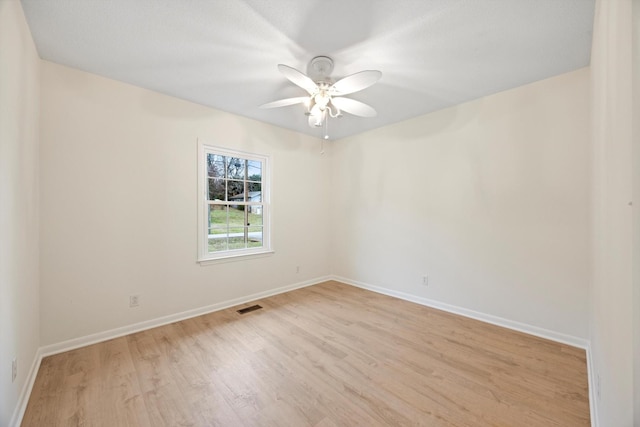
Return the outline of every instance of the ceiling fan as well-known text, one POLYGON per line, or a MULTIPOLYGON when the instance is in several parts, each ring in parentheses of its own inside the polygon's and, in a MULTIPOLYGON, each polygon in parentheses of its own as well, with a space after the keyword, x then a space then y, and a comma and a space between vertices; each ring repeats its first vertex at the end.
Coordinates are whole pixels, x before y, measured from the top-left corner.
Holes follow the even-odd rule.
MULTIPOLYGON (((333 70, 333 60, 326 56, 318 56, 309 61, 308 72, 311 77, 293 68, 283 64, 278 65, 279 71, 289 80, 306 91, 308 96, 289 98, 278 100, 261 105, 260 108, 273 108, 287 106, 302 103, 306 108, 305 114, 309 116, 308 121, 310 127, 320 127, 327 122, 328 117, 336 118, 341 116, 343 111, 361 117, 374 117, 378 114, 374 108, 362 102, 342 96, 360 91, 376 83, 381 78, 382 72, 375 70, 366 70, 345 77, 335 82, 331 80, 330 75, 333 70)), ((329 138, 325 130, 325 139, 329 138)))

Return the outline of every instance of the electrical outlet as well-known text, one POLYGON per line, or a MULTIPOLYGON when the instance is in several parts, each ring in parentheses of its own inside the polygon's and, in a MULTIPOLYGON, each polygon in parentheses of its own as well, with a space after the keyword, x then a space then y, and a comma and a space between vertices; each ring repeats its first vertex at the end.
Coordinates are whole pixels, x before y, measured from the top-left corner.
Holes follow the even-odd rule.
POLYGON ((17 358, 14 357, 12 361, 12 374, 11 379, 12 377, 12 382, 14 382, 17 376, 17 358))
POLYGON ((425 274, 422 278, 422 283, 424 286, 428 286, 429 282, 428 280, 428 276, 426 275, 425 274))
POLYGON ((296 266, 296 273, 300 273, 300 266, 296 266))
POLYGON ((140 296, 138 295, 131 295, 129 300, 129 304, 130 308, 134 307, 138 307, 140 302, 140 296))
POLYGON ((596 376, 596 395, 598 400, 600 400, 601 396, 601 383, 600 376, 598 373, 596 376))

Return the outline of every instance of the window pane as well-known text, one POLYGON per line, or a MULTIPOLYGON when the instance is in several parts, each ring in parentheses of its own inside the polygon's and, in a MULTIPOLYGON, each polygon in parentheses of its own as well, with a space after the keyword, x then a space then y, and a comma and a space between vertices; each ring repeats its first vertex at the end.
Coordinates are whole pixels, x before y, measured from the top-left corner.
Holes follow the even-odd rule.
POLYGON ((248 221, 249 225, 254 226, 262 226, 263 224, 262 216, 263 210, 263 205, 252 205, 247 207, 248 211, 248 221))
POLYGON ((228 206, 224 205, 209 205, 209 229, 218 228, 223 228, 226 234, 228 219, 228 206))
POLYGON ((253 226, 248 228, 248 247, 252 248, 253 247, 262 247, 263 233, 262 227, 255 227, 253 226))
POLYGON ((246 179, 246 170, 245 166, 246 160, 241 158, 233 157, 227 157, 227 170, 228 172, 227 177, 230 179, 235 179, 242 180, 246 179))
POLYGON ((234 235, 238 233, 244 235, 245 219, 245 210, 246 206, 240 205, 235 207, 231 206, 229 210, 229 231, 230 235, 234 235))
POLYGON ((228 250, 227 235, 228 207, 224 205, 209 205, 209 218, 208 241, 208 252, 215 252, 224 251, 228 250))
POLYGON ((245 201, 244 186, 244 181, 229 180, 227 183, 227 201, 245 201))
POLYGON ((222 227, 213 226, 209 228, 209 232, 208 233, 209 237, 226 236, 227 236, 228 232, 228 228, 226 225, 222 227))
POLYGON ((224 251, 228 250, 228 244, 227 240, 228 240, 226 235, 218 235, 214 236, 210 236, 208 240, 208 252, 215 252, 224 251))
POLYGON ((248 163, 247 179, 251 181, 261 181, 262 173, 262 163, 259 161, 249 160, 248 163))
POLYGON ((228 244, 229 250, 236 249, 242 249, 246 248, 246 245, 245 241, 244 236, 239 236, 241 237, 229 237, 229 242, 228 244))
POLYGON ((214 200, 225 201, 225 180, 218 178, 209 178, 209 189, 208 194, 209 200, 214 200))
POLYGON ((247 188, 249 192, 248 199, 247 201, 256 202, 261 202, 262 200, 262 196, 261 192, 262 188, 262 184, 261 183, 253 182, 248 182, 247 184, 247 188))
POLYGON ((213 154, 207 154, 207 168, 209 177, 218 177, 222 178, 225 177, 225 167, 226 161, 224 156, 213 154))

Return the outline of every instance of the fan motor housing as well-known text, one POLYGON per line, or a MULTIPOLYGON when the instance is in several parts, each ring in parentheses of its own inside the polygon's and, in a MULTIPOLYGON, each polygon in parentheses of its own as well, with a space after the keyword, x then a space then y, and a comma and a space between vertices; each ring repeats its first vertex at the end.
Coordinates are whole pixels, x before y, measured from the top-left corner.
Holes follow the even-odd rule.
POLYGON ((307 69, 307 73, 313 80, 318 81, 327 81, 333 70, 334 66, 333 60, 329 57, 325 56, 317 56, 312 59, 309 63, 307 69))

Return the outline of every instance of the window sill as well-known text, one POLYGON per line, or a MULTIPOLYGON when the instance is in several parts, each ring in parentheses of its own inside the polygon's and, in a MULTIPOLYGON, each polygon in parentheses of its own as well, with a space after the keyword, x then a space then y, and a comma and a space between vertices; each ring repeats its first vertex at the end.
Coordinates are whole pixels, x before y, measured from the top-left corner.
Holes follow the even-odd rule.
POLYGON ((197 262, 201 265, 199 266, 204 266, 222 263, 249 260, 251 259, 267 257, 272 255, 276 252, 273 250, 264 250, 264 251, 248 253, 231 254, 214 258, 200 258, 197 262))

